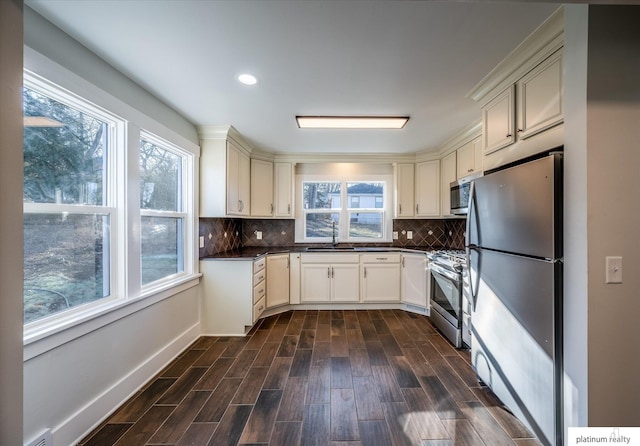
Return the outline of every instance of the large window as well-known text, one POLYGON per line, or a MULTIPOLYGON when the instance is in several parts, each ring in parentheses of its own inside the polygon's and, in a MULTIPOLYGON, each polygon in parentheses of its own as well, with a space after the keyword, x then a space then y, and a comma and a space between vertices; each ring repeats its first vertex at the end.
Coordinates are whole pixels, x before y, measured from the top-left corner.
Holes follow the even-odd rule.
POLYGON ((111 230, 114 213, 113 180, 113 156, 116 119, 79 100, 53 98, 32 88, 26 87, 23 92, 24 116, 24 323, 110 296, 112 286, 112 268, 110 260, 113 247, 111 230))
POLYGON ((142 284, 146 285, 184 271, 184 251, 185 221, 186 215, 183 211, 183 183, 184 155, 175 148, 144 133, 140 148, 140 170, 141 192, 140 202, 141 214, 141 252, 142 284))
POLYGON ((301 180, 302 204, 302 229, 303 237, 297 241, 314 242, 340 241, 349 242, 373 242, 388 241, 387 229, 389 225, 387 221, 389 214, 384 205, 386 193, 386 181, 354 180, 328 181, 314 180, 301 180))
POLYGON ((193 194, 193 155, 177 146, 137 127, 131 123, 30 73, 25 73, 23 96, 24 110, 24 305, 25 333, 41 333, 62 320, 69 323, 132 299, 149 295, 178 283, 193 272, 194 239, 193 194), (139 134, 138 146, 128 146, 126 142, 135 140, 139 134), (138 156, 138 166, 128 162, 138 156), (139 187, 139 196, 132 192, 139 187))

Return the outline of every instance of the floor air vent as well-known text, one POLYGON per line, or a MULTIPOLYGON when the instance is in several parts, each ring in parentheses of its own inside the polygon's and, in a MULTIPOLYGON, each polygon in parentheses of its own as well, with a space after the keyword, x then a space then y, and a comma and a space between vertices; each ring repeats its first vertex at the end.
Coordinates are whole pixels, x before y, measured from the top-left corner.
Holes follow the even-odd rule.
POLYGON ((51 432, 49 428, 47 430, 43 432, 37 437, 25 446, 52 446, 51 432))

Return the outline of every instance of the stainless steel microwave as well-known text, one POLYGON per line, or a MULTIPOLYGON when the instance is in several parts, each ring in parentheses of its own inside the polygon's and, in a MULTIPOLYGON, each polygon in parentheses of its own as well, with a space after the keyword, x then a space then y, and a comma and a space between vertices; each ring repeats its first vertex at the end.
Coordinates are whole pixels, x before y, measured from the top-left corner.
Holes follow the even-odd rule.
POLYGON ((482 176, 481 171, 462 178, 456 181, 450 183, 450 205, 451 213, 455 215, 464 215, 468 213, 469 202, 471 185, 474 180, 482 176))

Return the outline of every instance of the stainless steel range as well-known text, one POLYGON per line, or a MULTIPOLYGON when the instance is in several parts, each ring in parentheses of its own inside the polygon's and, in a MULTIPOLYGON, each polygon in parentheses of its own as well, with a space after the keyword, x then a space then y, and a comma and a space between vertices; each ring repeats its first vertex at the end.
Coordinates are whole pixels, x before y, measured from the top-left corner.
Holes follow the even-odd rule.
POLYGON ((462 348, 470 345, 470 313, 469 303, 465 291, 465 283, 467 274, 465 250, 439 250, 428 254, 431 277, 430 296, 431 308, 430 317, 433 323, 456 348, 462 348))

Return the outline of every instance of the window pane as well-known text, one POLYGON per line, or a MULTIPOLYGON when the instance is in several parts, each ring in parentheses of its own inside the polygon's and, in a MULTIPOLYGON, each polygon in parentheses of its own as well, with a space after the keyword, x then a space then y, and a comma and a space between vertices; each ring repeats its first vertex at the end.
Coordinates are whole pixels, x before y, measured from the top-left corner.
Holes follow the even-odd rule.
POLYGON ((24 191, 23 198, 25 202, 105 205, 106 177, 105 172, 108 129, 107 123, 29 89, 24 88, 23 95, 25 121, 24 134, 24 191))
POLYGON ((339 213, 311 213, 306 215, 306 224, 305 237, 309 238, 314 237, 319 237, 332 238, 334 233, 334 222, 335 224, 335 235, 337 241, 339 222, 339 213))
POLYGON ((341 183, 337 182, 303 182, 303 205, 304 209, 339 209, 341 206, 341 183))
POLYGON ((146 284, 183 271, 184 267, 182 257, 182 219, 169 217, 148 217, 142 216, 141 221, 141 252, 142 285, 146 284))
POLYGON ((350 215, 349 238, 382 238, 383 235, 382 230, 382 213, 374 212, 351 212, 350 215))
POLYGON ((377 207, 376 204, 378 199, 382 200, 384 183, 378 182, 347 182, 347 189, 348 203, 350 204, 350 208, 368 208, 372 209, 377 207))
POLYGON ((142 140, 140 150, 141 199, 141 208, 168 211, 181 211, 181 160, 180 156, 168 150, 146 141, 142 140))
POLYGON ((109 295, 109 216, 94 214, 24 214, 24 323, 30 322, 61 311, 105 297, 109 295))

